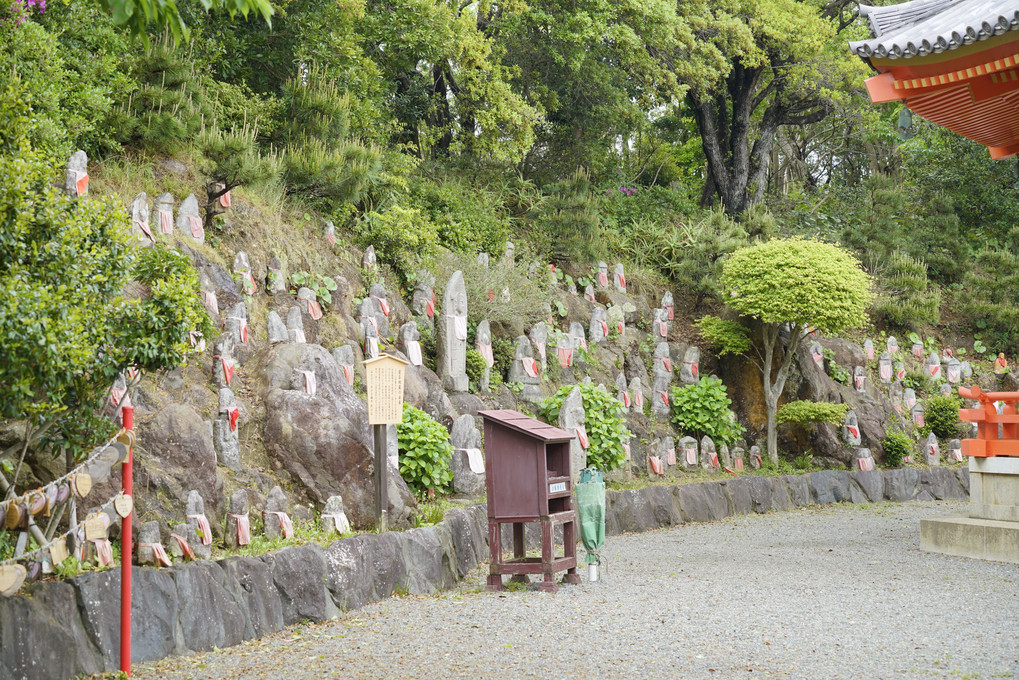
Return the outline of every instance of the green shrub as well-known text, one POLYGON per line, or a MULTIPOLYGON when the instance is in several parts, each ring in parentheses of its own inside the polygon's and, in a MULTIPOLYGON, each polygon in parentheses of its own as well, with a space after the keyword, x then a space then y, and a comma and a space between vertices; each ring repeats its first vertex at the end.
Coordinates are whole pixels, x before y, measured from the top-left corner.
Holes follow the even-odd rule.
POLYGON ((416 208, 409 208, 399 205, 395 205, 382 212, 369 212, 355 223, 355 230, 364 245, 373 245, 380 260, 392 266, 405 284, 417 269, 422 257, 426 256, 434 249, 437 239, 437 232, 434 224, 416 208))
POLYGON ((450 463, 453 451, 447 430, 423 411, 405 403, 403 409, 403 422, 397 425, 398 443, 400 454, 400 474, 412 491, 419 495, 423 495, 430 491, 441 493, 448 490, 453 478, 450 463))
POLYGON ((792 423, 800 425, 825 422, 840 425, 844 423, 848 409, 848 405, 843 403, 815 402, 802 400, 789 402, 780 407, 776 414, 776 421, 780 424, 792 423))
POLYGON ((936 384, 933 378, 923 369, 915 370, 907 369, 906 375, 903 381, 904 388, 913 388, 918 398, 937 392, 936 384))
POLYGON ((744 434, 744 428, 730 416, 731 402, 727 394, 727 390, 721 380, 713 376, 703 377, 697 384, 673 387, 671 395, 672 422, 682 433, 699 438, 707 435, 718 445, 724 444, 729 445, 734 444, 744 434))
POLYGON ((510 221, 499 194, 457 179, 447 179, 440 182, 418 177, 411 185, 411 203, 421 209, 436 226, 440 244, 456 252, 472 254, 487 252, 495 258, 501 255, 510 232, 510 221))
POLYGON ((486 362, 483 356, 475 349, 469 348, 466 353, 466 371, 469 381, 472 386, 472 391, 477 389, 483 376, 486 366, 486 362))
POLYGON ((622 412, 622 404, 602 387, 591 384, 564 385, 552 396, 544 400, 538 407, 541 418, 550 423, 557 423, 562 404, 576 386, 580 388, 585 412, 585 427, 590 443, 587 453, 588 466, 604 471, 612 470, 623 464, 625 457, 623 443, 628 437, 622 412))
MULTIPOLYGON (((492 325, 518 325, 522 323, 526 327, 543 318, 543 306, 552 296, 547 277, 529 275, 527 261, 519 260, 511 267, 492 264, 486 267, 478 263, 476 253, 443 253, 428 263, 428 268, 435 273, 436 281, 447 282, 455 271, 462 271, 471 319, 488 319, 492 325), (507 288, 512 292, 509 302, 503 302, 502 291, 507 288), (493 299, 488 299, 490 291, 493 299)), ((437 288, 436 293, 442 300, 443 291, 437 288)))
POLYGON ((916 448, 915 443, 909 436, 898 430, 888 430, 885 437, 882 441, 882 445, 884 452, 885 464, 890 467, 899 467, 905 458, 912 455, 916 448))
POLYGON ((954 395, 943 396, 938 395, 929 397, 924 404, 925 425, 921 432, 925 435, 932 432, 939 438, 946 439, 958 437, 960 426, 959 410, 962 406, 961 399, 954 395))
POLYGON ((532 216, 534 223, 534 236, 540 240, 539 248, 548 253, 550 259, 557 263, 570 262, 591 262, 603 256, 604 252, 598 196, 592 192, 589 173, 581 169, 569 177, 546 188, 547 198, 537 206, 532 216))

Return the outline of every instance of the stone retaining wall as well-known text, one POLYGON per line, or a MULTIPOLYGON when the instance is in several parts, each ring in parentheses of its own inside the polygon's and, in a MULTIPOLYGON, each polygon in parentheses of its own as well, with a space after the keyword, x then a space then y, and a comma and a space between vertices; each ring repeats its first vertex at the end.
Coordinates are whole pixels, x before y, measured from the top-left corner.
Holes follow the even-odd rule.
MULTIPOLYGON (((160 659, 169 655, 223 648, 277 631, 302 620, 321 621, 400 591, 425 594, 448 588, 487 558, 487 519, 484 505, 452 510, 439 525, 399 533, 367 534, 336 541, 324 548, 314 544, 290 547, 256 558, 238 557, 184 564, 165 569, 133 568, 132 657, 136 662, 160 659)), ((927 470, 906 469, 866 472, 826 471, 808 475, 777 477, 746 477, 672 487, 658 486, 607 494, 606 527, 608 534, 643 531, 693 521, 715 521, 734 514, 792 509, 816 503, 962 499, 968 498, 969 470, 936 468, 927 470)), ((55 680, 117 668, 119 655, 120 570, 87 573, 61 582, 42 582, 29 587, 23 596, 0 599, 0 680, 19 678, 55 680)))

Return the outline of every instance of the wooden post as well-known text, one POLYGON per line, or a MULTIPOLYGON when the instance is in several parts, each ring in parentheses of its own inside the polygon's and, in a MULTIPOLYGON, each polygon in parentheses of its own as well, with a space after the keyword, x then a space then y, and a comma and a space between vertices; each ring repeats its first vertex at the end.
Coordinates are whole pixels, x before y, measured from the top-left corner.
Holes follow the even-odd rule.
POLYGON ((388 424, 377 424, 373 426, 374 444, 375 486, 375 506, 376 524, 380 533, 388 530, 388 470, 387 433, 388 424))
POLYGON ((378 531, 383 532, 388 530, 388 459, 387 444, 388 426, 402 422, 402 415, 404 384, 404 371, 409 362, 387 354, 382 354, 375 358, 364 361, 366 374, 369 423, 373 426, 375 478, 375 508, 378 531))

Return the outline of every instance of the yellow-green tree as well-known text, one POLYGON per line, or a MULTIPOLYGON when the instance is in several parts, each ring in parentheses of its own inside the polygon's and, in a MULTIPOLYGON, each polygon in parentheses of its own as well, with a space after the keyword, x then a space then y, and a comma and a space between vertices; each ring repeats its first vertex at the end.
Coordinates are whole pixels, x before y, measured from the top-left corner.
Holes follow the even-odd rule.
POLYGON ((724 302, 748 323, 741 329, 730 324, 715 333, 704 333, 712 325, 701 324, 702 332, 708 341, 719 346, 721 354, 737 345, 745 352, 747 335, 760 336, 758 341, 746 355, 760 369, 767 411, 767 446, 772 462, 778 463, 776 416, 780 399, 800 344, 812 328, 821 334, 832 335, 863 324, 872 295, 870 278, 854 255, 838 246, 805 239, 778 239, 739 249, 724 263, 721 280, 724 302), (784 326, 790 331, 788 339, 781 347, 780 332, 784 326))

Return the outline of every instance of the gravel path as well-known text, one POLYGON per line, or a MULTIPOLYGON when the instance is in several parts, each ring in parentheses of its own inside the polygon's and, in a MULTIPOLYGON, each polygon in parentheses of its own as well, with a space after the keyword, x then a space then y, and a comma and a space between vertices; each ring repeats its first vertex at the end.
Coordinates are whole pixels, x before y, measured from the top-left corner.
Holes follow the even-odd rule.
POLYGON ((137 680, 199 678, 696 678, 994 678, 1019 678, 1019 566, 928 554, 919 550, 919 518, 964 511, 965 504, 944 502, 813 508, 792 512, 734 517, 724 521, 606 539, 609 570, 601 583, 561 588, 556 596, 535 592, 484 593, 482 570, 477 570, 458 590, 428 597, 393 597, 323 624, 300 626, 220 652, 173 658, 135 668, 137 680))

